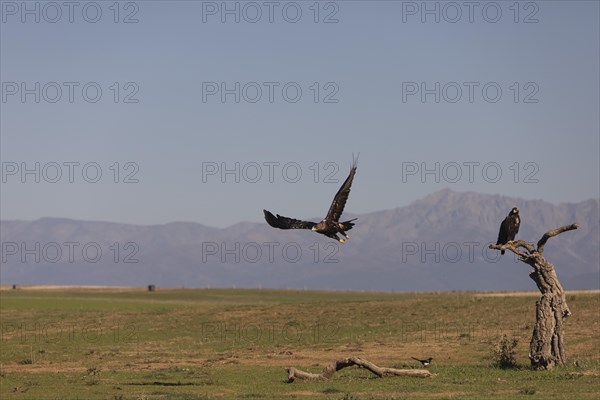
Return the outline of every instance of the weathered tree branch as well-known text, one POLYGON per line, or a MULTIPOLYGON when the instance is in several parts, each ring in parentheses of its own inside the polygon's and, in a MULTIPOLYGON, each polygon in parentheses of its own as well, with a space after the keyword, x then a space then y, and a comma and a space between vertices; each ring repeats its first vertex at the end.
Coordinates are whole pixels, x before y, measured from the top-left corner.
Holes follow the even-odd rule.
POLYGON ((490 249, 503 250, 509 250, 513 252, 519 256, 521 260, 528 258, 531 253, 535 251, 535 246, 531 243, 521 240, 516 241, 510 241, 505 244, 501 245, 491 244, 488 246, 490 249), (526 253, 519 248, 523 247, 528 253, 526 253))
POLYGON ((288 375, 288 383, 292 383, 297 379, 307 380, 328 379, 332 377, 334 373, 344 368, 356 365, 356 366, 367 369, 379 377, 394 376, 409 376, 425 378, 429 377, 432 375, 428 370, 422 369, 400 369, 380 367, 368 361, 368 360, 357 357, 349 357, 351 358, 341 359, 330 364, 319 374, 305 372, 293 367, 286 368, 288 375))
POLYGON ((543 253, 544 247, 548 239, 557 235, 564 232, 576 229, 580 226, 579 225, 575 223, 570 225, 565 226, 546 232, 540 240, 538 241, 537 246, 537 251, 541 254, 543 253))
POLYGON ((543 254, 544 247, 548 239, 566 231, 577 229, 579 225, 575 223, 574 224, 563 226, 546 232, 538 242, 537 247, 532 243, 527 242, 523 240, 510 241, 502 245, 491 244, 487 247, 491 249, 502 250, 509 250, 520 256, 524 262, 532 257, 534 257, 535 253, 543 254), (523 248, 528 252, 526 253, 519 249, 523 248))
POLYGON ((544 247, 548 239, 566 231, 577 229, 579 224, 571 224, 546 232, 538 242, 536 247, 533 243, 529 243, 522 240, 510 241, 503 245, 490 244, 488 248, 499 250, 509 250, 518 255, 521 261, 529 265, 534 269, 529 275, 541 292, 541 296, 536 303, 536 324, 531 337, 529 358, 534 369, 551 369, 555 364, 566 365, 567 359, 564 344, 564 338, 563 321, 572 314, 567 304, 564 290, 558 279, 553 265, 544 258, 543 253, 544 247))

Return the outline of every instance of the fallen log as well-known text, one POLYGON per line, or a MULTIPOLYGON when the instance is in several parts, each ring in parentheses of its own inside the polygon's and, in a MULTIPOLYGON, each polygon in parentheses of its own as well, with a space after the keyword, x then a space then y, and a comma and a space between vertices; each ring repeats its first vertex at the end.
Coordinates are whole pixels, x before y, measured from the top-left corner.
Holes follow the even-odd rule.
POLYGON ((394 368, 380 367, 367 360, 356 357, 351 357, 338 360, 326 366, 324 370, 319 374, 306 372, 293 367, 287 367, 286 371, 288 374, 288 383, 293 383, 296 379, 305 380, 312 380, 329 379, 338 371, 344 368, 357 365, 360 368, 365 368, 374 374, 379 377, 398 376, 408 376, 424 378, 433 376, 428 370, 422 369, 398 369, 394 368))

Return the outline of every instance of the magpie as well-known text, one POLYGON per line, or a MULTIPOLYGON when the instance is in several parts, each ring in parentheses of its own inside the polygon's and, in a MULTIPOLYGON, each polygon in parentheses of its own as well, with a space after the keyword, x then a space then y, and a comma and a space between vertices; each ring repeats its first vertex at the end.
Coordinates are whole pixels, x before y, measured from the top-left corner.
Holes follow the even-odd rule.
POLYGON ((413 359, 420 362, 424 367, 426 367, 430 365, 433 359, 433 358, 430 357, 426 359, 419 359, 414 357, 410 357, 413 359))

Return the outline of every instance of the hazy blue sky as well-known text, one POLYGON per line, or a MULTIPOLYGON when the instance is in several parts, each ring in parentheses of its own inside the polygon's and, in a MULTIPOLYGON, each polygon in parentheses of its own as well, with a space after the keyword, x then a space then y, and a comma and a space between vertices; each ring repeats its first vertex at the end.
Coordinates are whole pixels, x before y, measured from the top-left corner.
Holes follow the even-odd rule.
POLYGON ((561 202, 576 202, 600 196, 599 5, 598 1, 472 2, 335 1, 255 2, 143 1, 111 2, 1 2, 0 58, 1 98, 2 219, 34 219, 45 216, 146 224, 188 220, 221 227, 241 221, 262 221, 262 208, 295 217, 322 217, 349 168, 353 153, 361 152, 359 166, 346 212, 363 213, 400 206, 444 188, 561 202), (423 167, 434 172, 422 175, 423 167))

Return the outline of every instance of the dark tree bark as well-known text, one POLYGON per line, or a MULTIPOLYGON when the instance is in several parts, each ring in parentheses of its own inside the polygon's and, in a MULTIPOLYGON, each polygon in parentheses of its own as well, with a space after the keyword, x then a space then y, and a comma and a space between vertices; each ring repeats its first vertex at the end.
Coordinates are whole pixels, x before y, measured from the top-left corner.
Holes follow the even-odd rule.
POLYGON ((328 379, 332 377, 334 373, 344 368, 356 365, 357 366, 367 369, 371 372, 379 377, 394 376, 409 376, 426 378, 432 375, 428 370, 422 369, 400 369, 380 367, 368 361, 368 360, 357 357, 352 357, 344 359, 338 360, 330 364, 319 374, 302 371, 293 367, 286 368, 288 375, 288 383, 293 383, 296 379, 313 380, 328 379))
POLYGON ((556 365, 566 365, 567 359, 564 342, 564 332, 563 323, 571 314, 567 304, 564 290, 558 279, 553 265, 546 260, 543 255, 544 247, 548 239, 566 231, 577 229, 578 224, 572 224, 546 232, 536 245, 521 240, 509 242, 503 245, 490 244, 489 248, 499 250, 509 250, 518 255, 521 261, 531 266, 534 270, 528 275, 536 284, 541 293, 541 297, 536 301, 536 323, 531 337, 529 356, 533 369, 551 369, 556 365))

